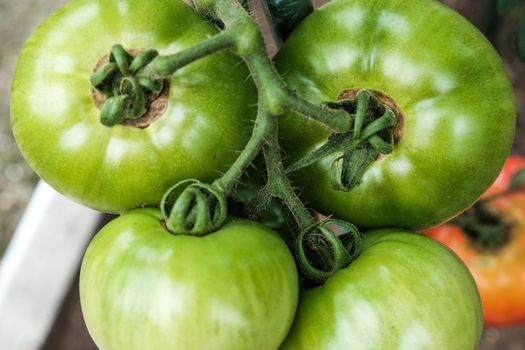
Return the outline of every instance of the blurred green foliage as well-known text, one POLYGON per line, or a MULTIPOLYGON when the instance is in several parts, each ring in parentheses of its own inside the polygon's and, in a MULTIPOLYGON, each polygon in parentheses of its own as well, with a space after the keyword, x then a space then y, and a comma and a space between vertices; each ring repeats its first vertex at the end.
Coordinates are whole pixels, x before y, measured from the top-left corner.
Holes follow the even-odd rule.
POLYGON ((518 56, 522 61, 525 61, 525 0, 484 0, 485 5, 484 16, 484 31, 489 35, 494 32, 498 25, 504 21, 509 20, 513 16, 518 15, 519 19, 515 31, 515 36, 516 48, 518 56))

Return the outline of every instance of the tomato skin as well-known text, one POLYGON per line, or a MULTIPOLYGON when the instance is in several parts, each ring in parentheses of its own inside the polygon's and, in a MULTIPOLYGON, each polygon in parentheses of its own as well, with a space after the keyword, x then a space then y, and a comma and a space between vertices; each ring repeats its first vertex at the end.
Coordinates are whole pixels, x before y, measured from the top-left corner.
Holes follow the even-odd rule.
POLYGON ((482 332, 482 316, 479 295, 471 275, 458 258, 449 250, 424 236, 397 229, 386 229, 366 233, 362 254, 346 268, 338 272, 323 285, 307 291, 301 296, 295 321, 290 332, 280 349, 331 349, 456 349, 460 350, 476 348, 482 332))
POLYGON ((105 212, 120 212, 140 206, 158 205, 164 191, 185 178, 195 178, 209 182, 227 170, 248 139, 255 110, 256 93, 253 84, 247 78, 248 72, 238 59, 228 52, 221 52, 195 62, 174 74, 170 82, 169 102, 166 113, 144 130, 120 125, 108 129, 99 122, 100 112, 93 101, 89 79, 97 62, 110 51, 113 44, 120 43, 127 49, 156 49, 162 54, 171 54, 193 45, 217 33, 217 29, 182 1, 176 0, 142 1, 138 0, 73 0, 46 20, 28 39, 19 57, 11 90, 11 116, 14 135, 25 158, 38 175, 60 192, 86 205, 105 212))
POLYGON ((155 209, 138 209, 123 215, 110 223, 99 232, 88 248, 82 265, 80 279, 80 295, 83 314, 91 336, 102 350, 167 349, 276 349, 285 337, 292 322, 298 298, 298 279, 294 261, 286 245, 273 231, 255 222, 233 219, 217 232, 204 237, 170 235, 161 225, 161 213, 155 209))
MULTIPOLYGON (((380 91, 394 99, 403 114, 402 133, 392 153, 374 162, 365 172, 360 184, 348 192, 338 192, 332 188, 329 176, 331 163, 342 154, 337 153, 297 172, 295 182, 303 188, 302 196, 318 210, 349 221, 362 228, 396 227, 415 228, 431 227, 448 219, 472 204, 495 179, 510 149, 515 127, 515 104, 512 87, 497 54, 484 37, 467 21, 437 1, 419 0, 335 0, 311 14, 291 35, 276 58, 277 67, 292 88, 312 102, 336 101, 341 92, 349 89, 364 88, 380 91)), ((280 120, 281 142, 291 164, 317 148, 329 138, 330 131, 316 123, 290 113, 280 120)))
POLYGON ((491 213, 508 225, 509 229, 507 240, 499 247, 488 250, 479 246, 465 233, 461 227, 452 222, 422 232, 443 243, 453 250, 465 263, 473 275, 479 289, 483 305, 484 320, 487 325, 504 327, 516 325, 525 323, 525 258, 525 190, 503 194, 508 188, 514 174, 525 166, 525 157, 511 156, 507 160, 501 173, 491 187, 487 190, 482 198, 488 200, 482 204, 491 213))

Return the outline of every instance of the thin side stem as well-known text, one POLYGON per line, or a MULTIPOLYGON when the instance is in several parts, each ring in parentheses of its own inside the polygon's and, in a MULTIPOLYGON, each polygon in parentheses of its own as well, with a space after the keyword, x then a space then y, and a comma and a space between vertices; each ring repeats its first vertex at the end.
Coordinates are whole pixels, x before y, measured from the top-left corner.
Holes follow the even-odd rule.
POLYGON ((179 69, 199 59, 219 51, 232 48, 234 44, 233 35, 228 31, 224 31, 199 43, 187 49, 171 55, 161 56, 157 57, 138 74, 139 77, 146 77, 152 79, 165 79, 169 78, 179 69))
POLYGON ((332 109, 320 104, 314 104, 291 92, 288 92, 287 107, 296 112, 311 119, 313 119, 325 125, 335 132, 344 132, 350 130, 353 123, 353 119, 348 113, 341 109, 332 109))

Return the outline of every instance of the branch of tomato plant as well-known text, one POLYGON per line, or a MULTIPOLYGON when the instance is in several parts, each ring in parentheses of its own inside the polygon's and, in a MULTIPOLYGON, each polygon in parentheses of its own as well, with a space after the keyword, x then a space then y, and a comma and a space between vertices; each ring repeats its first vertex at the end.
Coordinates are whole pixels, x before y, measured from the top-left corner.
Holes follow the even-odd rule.
POLYGON ((347 131, 352 125, 352 117, 342 109, 332 109, 324 105, 314 104, 295 94, 284 82, 272 63, 266 52, 262 35, 256 23, 239 2, 235 0, 218 1, 195 1, 195 5, 202 14, 223 22, 226 28, 219 34, 190 48, 169 56, 158 56, 138 73, 138 77, 153 79, 167 79, 179 69, 196 60, 211 54, 228 48, 244 59, 248 66, 261 95, 272 114, 281 115, 287 110, 291 110, 311 119, 324 124, 335 132, 347 131))
POLYGON ((268 138, 263 148, 264 157, 266 162, 268 179, 265 189, 269 194, 282 200, 286 205, 294 217, 299 227, 300 231, 295 243, 295 252, 298 265, 302 273, 309 279, 315 282, 322 283, 339 270, 347 266, 359 255, 361 248, 361 234, 355 226, 347 222, 331 219, 319 222, 309 213, 297 195, 284 169, 278 138, 278 119, 266 111, 266 117, 270 126, 268 138), (334 231, 335 226, 345 230, 344 235, 338 236, 334 231))
POLYGON ((272 126, 269 120, 268 112, 265 109, 263 104, 259 104, 257 117, 255 121, 251 137, 245 147, 236 160, 224 175, 213 182, 212 186, 227 194, 231 193, 240 178, 245 172, 248 166, 253 162, 255 158, 261 151, 270 132, 272 126))
POLYGON ((267 111, 264 111, 269 126, 269 130, 267 141, 263 149, 264 156, 267 169, 267 175, 268 179, 265 189, 272 196, 280 198, 287 206, 294 217, 300 229, 303 230, 313 225, 316 221, 304 206, 295 191, 286 174, 282 161, 281 151, 278 140, 278 122, 276 118, 267 111))
POLYGON ((356 257, 360 246, 360 235, 353 225, 332 220, 332 224, 345 228, 350 234, 341 239, 324 223, 317 223, 299 199, 286 175, 278 141, 278 117, 289 110, 296 112, 324 124, 335 132, 346 132, 353 124, 353 117, 343 109, 332 109, 325 105, 312 104, 291 91, 276 70, 266 52, 262 35, 256 23, 238 0, 203 0, 195 2, 200 13, 222 23, 224 28, 221 33, 175 55, 161 56, 151 50, 134 57, 119 45, 115 45, 109 58, 109 64, 97 71, 92 79, 93 85, 101 92, 106 94, 106 101, 101 113, 110 117, 106 125, 110 126, 126 120, 139 118, 148 100, 158 96, 161 91, 160 85, 180 68, 194 61, 218 51, 230 49, 245 61, 257 88, 259 96, 259 108, 252 135, 246 146, 232 166, 224 175, 211 184, 202 183, 196 180, 189 179, 177 184, 165 193, 161 205, 167 228, 176 234, 203 235, 215 231, 221 227, 227 216, 226 197, 232 192, 240 178, 259 153, 263 150, 268 170, 268 182, 266 188, 270 194, 281 199, 293 214, 301 230, 296 246, 299 266, 306 276, 315 281, 321 282, 356 257), (313 258, 308 257, 303 242, 307 243, 314 254, 313 258))

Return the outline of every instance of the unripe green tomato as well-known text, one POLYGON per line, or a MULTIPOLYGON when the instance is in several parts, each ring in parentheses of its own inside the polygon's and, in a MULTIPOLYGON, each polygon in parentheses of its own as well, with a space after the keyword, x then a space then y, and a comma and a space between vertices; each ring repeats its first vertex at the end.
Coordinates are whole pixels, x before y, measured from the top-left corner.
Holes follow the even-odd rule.
MULTIPOLYGON (((449 219, 472 204, 496 178, 510 149, 514 134, 516 110, 512 87, 499 57, 488 41, 473 25, 446 6, 433 0, 335 0, 315 11, 298 26, 288 39, 276 59, 277 67, 291 88, 312 102, 337 101, 356 89, 370 89, 388 97, 399 113, 395 147, 392 153, 378 158, 366 169, 359 185, 347 192, 334 190, 331 184, 330 171, 333 161, 341 157, 341 152, 337 152, 295 173, 295 184, 302 188, 302 197, 316 210, 351 222, 361 228, 402 227, 414 229, 434 226, 449 219)), ((325 127, 295 114, 289 114, 280 119, 281 143, 291 164, 325 143, 332 132, 325 127)))
POLYGON ((286 336, 294 317, 298 296, 298 279, 294 260, 286 245, 276 233, 262 225, 248 220, 231 219, 218 231, 203 237, 172 235, 162 226, 162 215, 158 209, 138 209, 125 214, 106 225, 92 241, 83 260, 80 277, 80 299, 85 322, 92 337, 101 350, 220 350, 247 349, 276 350, 286 336))
POLYGON ((422 235, 398 229, 384 229, 367 233, 363 241, 363 250, 360 256, 346 268, 339 271, 323 285, 306 291, 301 296, 294 324, 281 350, 339 350, 343 349, 362 350, 388 350, 392 349, 407 350, 423 349, 428 350, 475 350, 480 340, 483 325, 481 302, 475 283, 467 268, 452 251, 439 243, 422 235))
POLYGON ((248 140, 255 115, 256 91, 245 66, 227 50, 199 60, 177 71, 170 79, 163 113, 145 129, 121 124, 109 128, 101 124, 99 102, 93 96, 90 78, 101 58, 108 54, 114 44, 120 44, 127 50, 155 49, 162 55, 173 54, 190 47, 218 33, 217 28, 180 0, 72 0, 42 23, 28 39, 18 59, 11 89, 11 121, 16 140, 26 160, 38 175, 58 191, 77 201, 101 211, 120 212, 141 206, 158 205, 164 191, 178 182, 188 178, 195 178, 205 182, 212 181, 228 169, 248 140))

